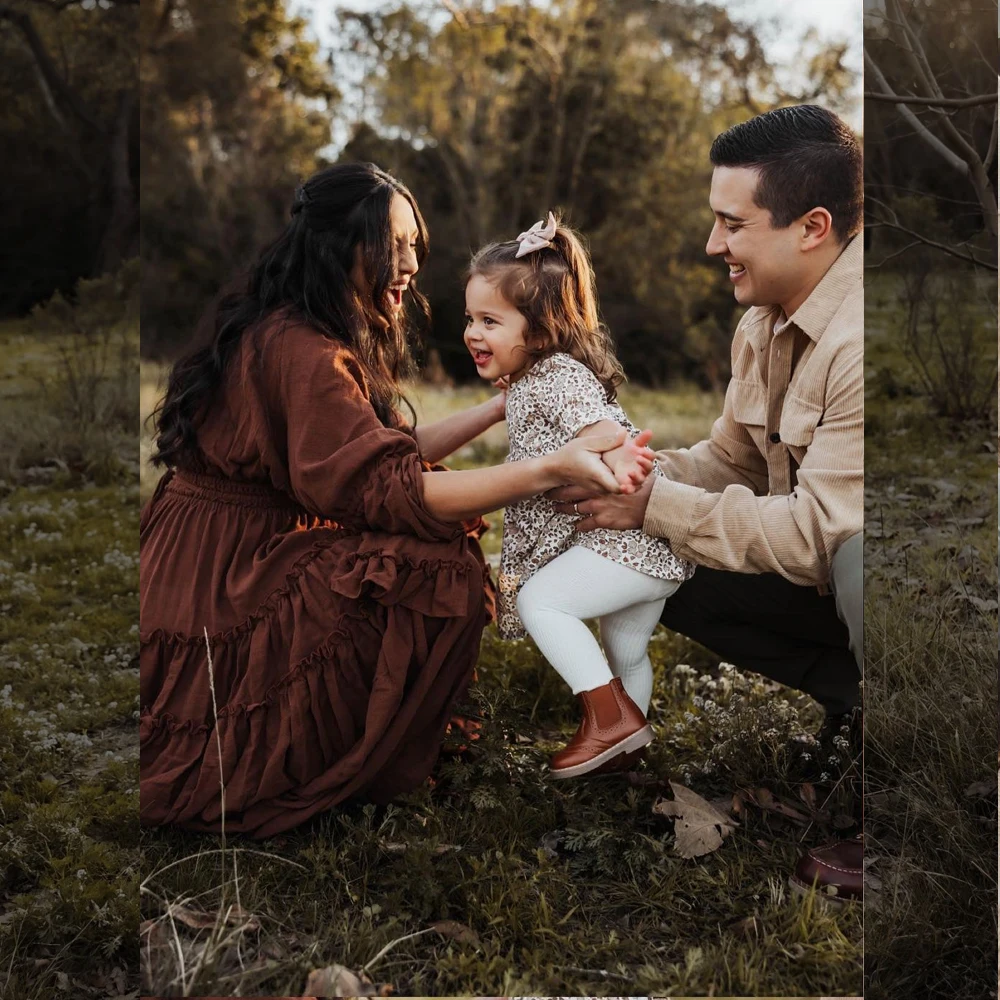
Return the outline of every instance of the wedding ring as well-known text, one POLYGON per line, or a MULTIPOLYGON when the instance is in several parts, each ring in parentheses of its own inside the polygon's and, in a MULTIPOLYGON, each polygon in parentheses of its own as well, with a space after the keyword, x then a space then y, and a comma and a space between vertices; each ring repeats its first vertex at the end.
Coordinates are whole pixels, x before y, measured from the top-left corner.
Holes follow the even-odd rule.
POLYGON ((579 508, 578 507, 578 503, 574 503, 573 506, 574 512, 576 516, 580 516, 579 508))

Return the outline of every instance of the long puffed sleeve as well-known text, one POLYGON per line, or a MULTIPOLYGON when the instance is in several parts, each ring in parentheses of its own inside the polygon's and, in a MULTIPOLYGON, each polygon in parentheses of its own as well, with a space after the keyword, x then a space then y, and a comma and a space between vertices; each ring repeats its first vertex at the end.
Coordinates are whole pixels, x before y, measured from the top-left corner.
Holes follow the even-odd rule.
POLYGON ((361 367, 349 350, 307 327, 289 325, 273 338, 265 363, 273 409, 273 438, 285 441, 289 491, 310 513, 333 520, 345 528, 411 535, 428 541, 458 538, 463 534, 462 524, 439 521, 424 505, 421 457, 413 435, 381 424, 369 400, 361 367))

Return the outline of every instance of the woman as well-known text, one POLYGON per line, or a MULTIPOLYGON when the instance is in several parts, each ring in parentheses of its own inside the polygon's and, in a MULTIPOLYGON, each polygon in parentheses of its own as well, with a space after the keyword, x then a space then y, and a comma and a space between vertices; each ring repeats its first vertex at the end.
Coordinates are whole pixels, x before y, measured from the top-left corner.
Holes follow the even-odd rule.
POLYGON ((619 487, 599 454, 621 443, 624 434, 578 440, 546 458, 475 471, 428 471, 428 467, 503 418, 502 397, 422 429, 407 427, 396 409, 409 361, 402 305, 407 297, 428 314, 413 280, 427 253, 427 233, 413 197, 400 183, 371 164, 346 164, 323 170, 298 189, 289 226, 258 258, 244 289, 220 300, 208 344, 175 365, 158 415, 155 463, 169 468, 141 519, 141 820, 146 825, 174 824, 201 831, 242 831, 260 839, 286 830, 355 795, 383 802, 420 784, 432 770, 454 702, 468 686, 486 623, 488 573, 478 546, 461 522, 558 485, 573 483, 612 493, 619 487))

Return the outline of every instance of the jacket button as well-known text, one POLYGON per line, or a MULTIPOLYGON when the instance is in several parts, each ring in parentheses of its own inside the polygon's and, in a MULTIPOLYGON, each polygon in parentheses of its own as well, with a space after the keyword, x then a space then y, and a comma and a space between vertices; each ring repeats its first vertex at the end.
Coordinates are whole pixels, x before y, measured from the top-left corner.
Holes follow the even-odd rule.
POLYGON ((769 435, 769 439, 771 443, 775 443, 776 444, 780 442, 780 435, 778 432, 774 432, 769 435))

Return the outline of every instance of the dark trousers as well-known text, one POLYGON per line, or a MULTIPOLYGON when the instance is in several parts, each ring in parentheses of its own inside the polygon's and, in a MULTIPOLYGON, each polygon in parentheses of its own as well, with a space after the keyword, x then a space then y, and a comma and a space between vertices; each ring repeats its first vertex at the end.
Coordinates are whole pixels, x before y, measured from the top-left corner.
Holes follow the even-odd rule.
POLYGON ((860 534, 847 541, 834 559, 832 586, 836 593, 822 597, 815 587, 795 585, 777 574, 743 574, 702 567, 667 600, 660 620, 666 627, 691 638, 738 668, 755 672, 813 696, 830 715, 848 712, 859 702, 862 568, 860 534))

